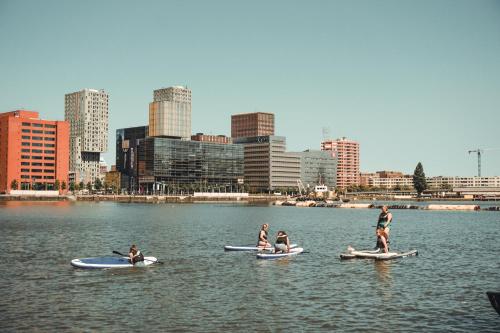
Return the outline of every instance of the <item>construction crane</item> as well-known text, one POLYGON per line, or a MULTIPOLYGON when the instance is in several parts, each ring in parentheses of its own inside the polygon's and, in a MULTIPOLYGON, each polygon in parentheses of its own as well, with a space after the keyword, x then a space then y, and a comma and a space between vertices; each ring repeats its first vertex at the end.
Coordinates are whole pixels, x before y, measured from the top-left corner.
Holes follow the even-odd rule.
POLYGON ((469 150, 468 153, 477 153, 478 163, 478 177, 481 177, 481 156, 484 151, 497 150, 499 150, 500 148, 493 148, 479 149, 479 148, 475 150, 469 150))

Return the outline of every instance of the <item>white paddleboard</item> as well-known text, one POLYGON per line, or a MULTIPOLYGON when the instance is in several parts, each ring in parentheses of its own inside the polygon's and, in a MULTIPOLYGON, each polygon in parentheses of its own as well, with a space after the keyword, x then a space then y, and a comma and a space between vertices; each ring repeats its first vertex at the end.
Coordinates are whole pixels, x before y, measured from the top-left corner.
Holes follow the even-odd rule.
MULTIPOLYGON (((225 247, 224 245, 224 250, 229 251, 270 251, 274 250, 274 246, 270 247, 262 248, 264 247, 248 246, 236 246, 226 245, 225 247)), ((297 244, 292 244, 291 243, 290 248, 294 248, 297 247, 297 244)))
POLYGON ((305 250, 304 249, 300 247, 294 247, 296 248, 291 248, 289 252, 287 253, 258 253, 257 256, 258 259, 276 259, 293 256, 301 253, 305 250))
POLYGON ((157 262, 157 258, 153 257, 144 257, 145 260, 143 262, 139 262, 133 265, 129 262, 128 257, 114 257, 111 256, 107 257, 96 257, 88 258, 74 259, 71 261, 71 265, 78 268, 92 269, 101 268, 119 268, 136 267, 147 266, 153 264, 157 262))
POLYGON ((388 260, 405 257, 409 256, 418 255, 418 250, 412 250, 404 252, 391 252, 385 253, 380 250, 367 250, 357 251, 353 249, 352 251, 349 251, 340 255, 340 259, 367 259, 384 260, 388 260))

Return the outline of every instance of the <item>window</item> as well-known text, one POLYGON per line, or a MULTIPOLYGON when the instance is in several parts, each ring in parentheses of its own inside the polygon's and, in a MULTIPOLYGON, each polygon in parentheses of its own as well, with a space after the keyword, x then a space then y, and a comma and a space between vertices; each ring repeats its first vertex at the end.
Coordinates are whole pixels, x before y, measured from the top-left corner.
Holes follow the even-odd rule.
POLYGON ((32 153, 41 153, 44 152, 40 149, 32 149, 32 153))
POLYGON ((29 179, 29 175, 21 175, 21 178, 24 179, 29 179))
POLYGON ((54 173, 54 170, 48 169, 46 169, 42 172, 47 173, 54 173))
POLYGON ((44 138, 37 136, 32 136, 32 140, 41 140, 44 138))
POLYGON ((44 153, 49 154, 53 154, 56 152, 53 150, 45 150, 44 153))
POLYGON ((22 146, 30 146, 30 143, 28 142, 22 142, 22 146))
POLYGON ((54 176, 44 176, 44 179, 54 179, 54 176))
POLYGON ((54 135, 55 133, 55 131, 45 131, 45 134, 49 134, 54 135))
POLYGON ((21 171, 22 172, 29 172, 30 169, 26 169, 22 168, 21 171))
POLYGON ((22 122, 22 126, 29 126, 32 125, 28 122, 22 122))
POLYGON ((46 144, 48 143, 44 144, 45 147, 54 148, 55 146, 55 144, 46 144))
POLYGON ((42 156, 32 156, 32 159, 37 160, 41 160, 42 158, 42 156))
POLYGON ((42 166, 42 163, 38 162, 32 162, 31 165, 34 166, 42 166))
POLYGON ((37 123, 33 123, 32 126, 35 127, 43 127, 43 124, 37 123))
POLYGON ((53 168, 54 164, 55 163, 44 163, 44 166, 52 166, 53 168))
POLYGON ((51 137, 45 137, 45 141, 55 141, 55 138, 51 137))
POLYGON ((32 172, 42 172, 42 169, 31 169, 32 172))
POLYGON ((29 133, 32 131, 29 129, 22 129, 22 132, 25 133, 29 133))
POLYGON ((30 159, 30 156, 28 155, 21 155, 21 158, 24 159, 30 159))
POLYGON ((43 131, 41 130, 32 130, 32 133, 41 134, 43 134, 43 131))
POLYGON ((30 138, 30 136, 22 136, 22 139, 25 139, 29 140, 30 138))
POLYGON ((41 147, 44 145, 41 143, 32 143, 32 146, 41 147))
POLYGON ((30 149, 21 149, 21 152, 25 153, 29 153, 30 151, 30 149))
POLYGON ((54 160, 54 157, 46 156, 45 155, 44 160, 54 160))
POLYGON ((28 162, 21 162, 21 165, 24 166, 28 166, 31 164, 28 162))

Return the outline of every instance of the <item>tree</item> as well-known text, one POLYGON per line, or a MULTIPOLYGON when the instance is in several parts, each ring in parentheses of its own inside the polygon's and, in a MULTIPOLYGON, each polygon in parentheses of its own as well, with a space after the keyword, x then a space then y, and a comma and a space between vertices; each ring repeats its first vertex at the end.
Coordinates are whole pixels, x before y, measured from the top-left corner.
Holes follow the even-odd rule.
POLYGON ((94 185, 94 187, 98 192, 102 187, 102 183, 100 179, 101 178, 96 178, 94 185))
POLYGON ((13 181, 12 179, 11 185, 11 189, 13 190, 17 190, 19 185, 17 180, 15 178, 13 181))
POLYGON ((89 181, 86 186, 87 189, 90 193, 92 190, 92 183, 89 181))
POLYGON ((60 188, 60 181, 56 179, 54 184, 54 188, 55 190, 59 190, 60 188))
POLYGON ((61 190, 64 190, 62 191, 66 190, 66 186, 67 186, 65 181, 64 180, 61 184, 61 190))
POLYGON ((78 190, 83 190, 85 187, 84 183, 85 182, 81 181, 78 186, 78 190))
POLYGON ((416 167, 413 176, 413 181, 414 187, 417 192, 419 197, 421 196, 422 192, 426 190, 427 189, 427 185, 425 175, 422 164, 419 162, 416 167))
POLYGON ((73 192, 76 190, 76 185, 72 180, 69 184, 69 190, 73 192))

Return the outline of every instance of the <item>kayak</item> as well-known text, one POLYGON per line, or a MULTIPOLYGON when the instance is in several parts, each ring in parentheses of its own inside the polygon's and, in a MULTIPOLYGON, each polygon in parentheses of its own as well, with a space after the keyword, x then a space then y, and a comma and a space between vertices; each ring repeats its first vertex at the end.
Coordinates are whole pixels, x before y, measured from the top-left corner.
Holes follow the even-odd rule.
POLYGON ((300 247, 290 248, 290 252, 286 253, 258 253, 257 256, 258 259, 276 259, 293 256, 301 253, 305 250, 304 249, 300 247))
MULTIPOLYGON (((253 246, 236 246, 226 245, 225 247, 224 245, 224 250, 229 251, 270 251, 274 250, 274 247, 267 247, 265 248, 253 246)), ((290 248, 295 248, 299 245, 295 244, 292 244, 291 243, 290 248)))
POLYGON ((157 258, 153 257, 145 257, 143 262, 139 262, 133 265, 129 262, 128 257, 114 257, 111 256, 107 257, 96 257, 76 259, 71 260, 71 265, 78 268, 92 269, 105 268, 118 268, 137 267, 141 267, 148 266, 157 262, 157 258))
POLYGON ((500 293, 494 292, 487 292, 488 297, 492 306, 497 312, 500 316, 500 293))
POLYGON ((367 259, 384 260, 388 260, 417 255, 418 255, 418 250, 412 250, 404 252, 392 252, 384 253, 381 249, 373 250, 357 250, 353 249, 346 253, 342 253, 340 256, 341 259, 367 259))

